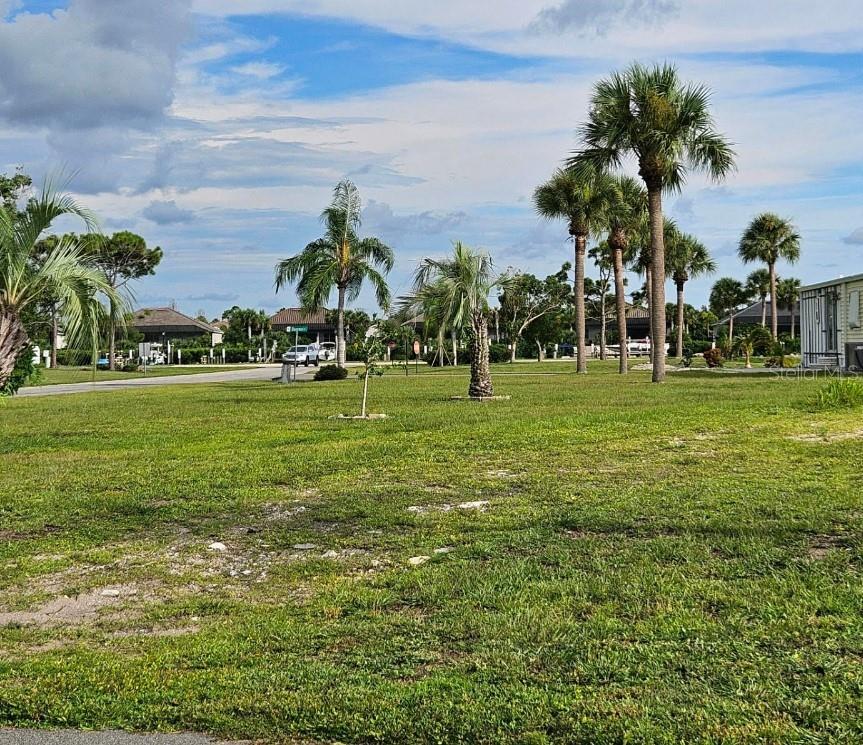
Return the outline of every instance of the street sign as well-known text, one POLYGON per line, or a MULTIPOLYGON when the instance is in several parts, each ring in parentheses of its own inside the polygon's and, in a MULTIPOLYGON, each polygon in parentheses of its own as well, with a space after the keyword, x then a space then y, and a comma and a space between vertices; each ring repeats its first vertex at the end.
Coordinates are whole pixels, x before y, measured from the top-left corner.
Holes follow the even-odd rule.
POLYGON ((287 326, 285 330, 288 333, 304 333, 308 332, 308 325, 294 325, 292 326, 287 326))

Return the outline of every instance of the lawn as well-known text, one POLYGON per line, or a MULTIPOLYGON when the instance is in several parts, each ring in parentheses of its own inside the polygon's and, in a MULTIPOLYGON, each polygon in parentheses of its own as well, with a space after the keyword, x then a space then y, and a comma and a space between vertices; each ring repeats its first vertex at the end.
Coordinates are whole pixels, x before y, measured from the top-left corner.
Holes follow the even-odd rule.
POLYGON ((0 725, 195 731, 274 742, 521 743, 853 743, 863 741, 863 434, 859 412, 809 413, 804 404, 820 382, 761 375, 678 373, 658 387, 641 371, 621 381, 611 363, 592 363, 590 376, 576 376, 570 364, 496 366, 496 392, 512 398, 484 404, 448 400, 467 391, 464 371, 390 372, 371 383, 371 407, 390 418, 368 422, 331 420, 329 415, 358 409, 358 380, 289 386, 243 383, 10 400, 0 410, 0 647, 0 725))
MULTIPOLYGON (((38 386, 61 384, 93 382, 94 378, 92 367, 59 367, 40 370, 39 376, 32 382, 27 384, 38 386)), ((250 366, 201 366, 156 366, 148 368, 146 377, 158 377, 218 372, 247 368, 250 366)), ((103 370, 96 370, 95 375, 95 381, 121 380, 144 377, 144 372, 127 372, 103 370)))

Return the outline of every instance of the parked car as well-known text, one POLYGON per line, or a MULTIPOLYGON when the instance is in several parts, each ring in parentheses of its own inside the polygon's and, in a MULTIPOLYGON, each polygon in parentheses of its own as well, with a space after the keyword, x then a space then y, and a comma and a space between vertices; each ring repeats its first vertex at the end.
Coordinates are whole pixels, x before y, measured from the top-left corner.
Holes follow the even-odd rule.
POLYGON ((98 357, 96 364, 97 369, 101 370, 105 370, 109 369, 110 365, 108 357, 98 357))
POLYGON ((336 359, 337 355, 337 347, 335 342, 324 342, 320 345, 319 354, 319 358, 321 361, 328 362, 336 359))
POLYGON ((282 356, 283 362, 297 365, 302 364, 308 366, 312 364, 317 367, 319 363, 319 348, 315 345, 300 345, 289 348, 282 356))

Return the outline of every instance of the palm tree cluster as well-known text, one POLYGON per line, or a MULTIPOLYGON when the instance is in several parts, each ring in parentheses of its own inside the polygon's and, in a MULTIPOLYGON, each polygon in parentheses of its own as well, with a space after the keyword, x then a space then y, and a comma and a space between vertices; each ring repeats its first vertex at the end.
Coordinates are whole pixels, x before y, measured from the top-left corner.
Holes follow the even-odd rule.
POLYGON ((119 321, 125 313, 126 303, 99 266, 91 250, 88 237, 70 234, 52 242, 46 250, 40 242, 55 220, 63 216, 77 217, 83 221, 89 235, 96 231, 95 217, 69 197, 60 193, 49 182, 38 197, 31 199, 23 211, 15 214, 0 208, 0 390, 9 381, 19 355, 29 346, 30 339, 24 320, 26 314, 42 301, 50 299, 62 322, 67 339, 72 346, 85 340, 95 345, 101 325, 106 320, 119 321))

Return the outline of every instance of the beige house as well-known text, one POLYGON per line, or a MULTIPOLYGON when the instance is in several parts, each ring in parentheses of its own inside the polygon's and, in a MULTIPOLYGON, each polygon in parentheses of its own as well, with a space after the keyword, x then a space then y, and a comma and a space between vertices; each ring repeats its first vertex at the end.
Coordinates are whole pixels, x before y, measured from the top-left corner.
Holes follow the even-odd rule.
POLYGON ((800 291, 801 347, 803 366, 809 368, 835 368, 853 370, 863 370, 863 273, 802 287, 800 291))

